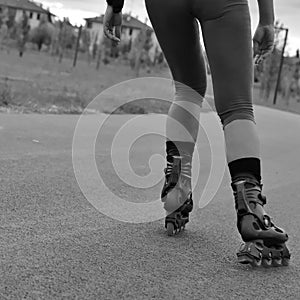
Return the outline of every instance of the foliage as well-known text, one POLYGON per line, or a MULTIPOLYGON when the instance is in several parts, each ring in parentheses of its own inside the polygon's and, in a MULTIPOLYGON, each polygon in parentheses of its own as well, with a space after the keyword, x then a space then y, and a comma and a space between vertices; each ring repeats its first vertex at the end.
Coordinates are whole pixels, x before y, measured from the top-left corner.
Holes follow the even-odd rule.
POLYGON ((12 91, 10 86, 7 81, 6 79, 4 83, 0 82, 0 106, 6 106, 12 103, 12 91))
MULTIPOLYGON (((286 31, 281 23, 278 21, 276 22, 275 41, 275 45, 273 53, 267 58, 261 67, 256 73, 256 77, 257 81, 260 81, 260 97, 266 101, 272 96, 273 96, 275 91, 279 74, 281 58, 284 45, 285 35, 286 31)), ((299 57, 297 57, 298 51, 295 57, 291 57, 285 56, 283 59, 283 63, 278 89, 278 95, 281 100, 283 100, 286 105, 289 105, 291 98, 300 97, 300 64, 299 57)))
POLYGON ((31 30, 30 36, 31 42, 35 43, 40 51, 43 45, 44 44, 48 46, 51 44, 53 37, 54 29, 53 25, 49 22, 47 17, 44 15, 41 19, 39 26, 31 30))
POLYGON ((82 29, 81 38, 81 45, 82 49, 84 52, 89 51, 89 50, 91 43, 91 39, 90 32, 86 29, 82 29))
POLYGON ((9 17, 8 8, 3 8, 1 13, 0 14, 0 28, 5 24, 6 26, 9 20, 9 17))
POLYGON ((17 43, 20 56, 22 56, 25 49, 25 46, 27 42, 28 41, 30 28, 29 19, 25 11, 23 11, 22 17, 18 23, 16 25, 16 31, 17 43))
POLYGON ((152 30, 148 29, 144 28, 146 29, 141 30, 135 39, 132 44, 130 55, 130 62, 131 68, 135 70, 136 74, 136 76, 139 76, 139 72, 141 67, 141 64, 144 63, 148 64, 149 60, 149 51, 152 46, 153 46, 152 39, 152 30))
POLYGON ((9 37, 9 32, 7 23, 8 23, 9 18, 8 13, 8 9, 3 9, 0 15, 0 44, 1 50, 2 48, 8 39, 9 37))
POLYGON ((75 44, 76 40, 76 37, 74 33, 73 28, 68 19, 66 18, 61 22, 59 24, 59 31, 58 38, 59 44, 62 49, 72 49, 75 44))
POLYGON ((271 96, 271 92, 275 87, 278 75, 281 56, 284 40, 283 32, 282 28, 285 26, 278 21, 276 21, 275 26, 276 30, 275 31, 275 40, 273 52, 267 58, 262 64, 263 65, 257 67, 255 76, 257 81, 261 82, 261 97, 267 100, 271 96))

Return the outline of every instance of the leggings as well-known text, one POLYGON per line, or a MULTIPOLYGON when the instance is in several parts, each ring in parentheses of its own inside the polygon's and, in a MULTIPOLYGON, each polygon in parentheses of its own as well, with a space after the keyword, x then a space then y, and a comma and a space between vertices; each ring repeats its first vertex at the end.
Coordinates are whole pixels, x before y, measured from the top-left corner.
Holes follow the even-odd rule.
POLYGON ((171 71, 174 80, 190 87, 204 97, 206 90, 206 70, 205 61, 200 45, 198 20, 201 26, 203 38, 212 75, 216 110, 224 126, 235 120, 242 119, 254 121, 252 99, 253 71, 251 24, 248 4, 247 0, 146 0, 146 5, 150 19, 171 71))

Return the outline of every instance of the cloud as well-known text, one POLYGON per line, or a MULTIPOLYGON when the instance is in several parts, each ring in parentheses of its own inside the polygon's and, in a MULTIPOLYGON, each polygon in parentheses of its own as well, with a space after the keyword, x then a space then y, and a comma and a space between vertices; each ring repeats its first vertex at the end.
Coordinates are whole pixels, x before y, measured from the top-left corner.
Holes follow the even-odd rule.
POLYGON ((47 1, 43 1, 41 2, 43 6, 50 9, 50 10, 55 9, 62 9, 64 7, 63 3, 59 2, 51 2, 47 1))
POLYGON ((41 2, 45 8, 49 8, 51 12, 55 14, 59 19, 63 19, 64 17, 68 17, 70 21, 73 25, 84 25, 85 23, 84 17, 85 18, 87 18, 96 16, 97 14, 96 12, 85 10, 81 8, 74 8, 64 4, 60 2, 55 2, 43 1, 41 2))

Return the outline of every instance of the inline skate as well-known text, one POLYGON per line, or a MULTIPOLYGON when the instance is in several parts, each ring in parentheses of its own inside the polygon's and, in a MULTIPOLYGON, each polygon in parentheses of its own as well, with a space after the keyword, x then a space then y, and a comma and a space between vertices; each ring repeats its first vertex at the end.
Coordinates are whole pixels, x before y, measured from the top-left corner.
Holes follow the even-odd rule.
POLYGON ((237 253, 238 262, 242 264, 249 264, 256 267, 262 266, 266 267, 275 266, 288 266, 291 255, 286 245, 288 238, 287 233, 282 229, 274 225, 271 218, 266 213, 263 207, 266 203, 266 197, 262 195, 262 186, 255 180, 247 178, 240 178, 231 184, 234 192, 235 202, 235 206, 237 213, 237 224, 238 230, 244 242, 237 253))
POLYGON ((167 162, 167 168, 163 171, 165 171, 165 184, 164 184, 161 196, 162 201, 164 204, 164 209, 166 210, 165 227, 167 231, 168 236, 172 236, 185 229, 185 225, 189 222, 189 215, 193 208, 192 192, 191 181, 191 158, 188 156, 175 156, 167 162))

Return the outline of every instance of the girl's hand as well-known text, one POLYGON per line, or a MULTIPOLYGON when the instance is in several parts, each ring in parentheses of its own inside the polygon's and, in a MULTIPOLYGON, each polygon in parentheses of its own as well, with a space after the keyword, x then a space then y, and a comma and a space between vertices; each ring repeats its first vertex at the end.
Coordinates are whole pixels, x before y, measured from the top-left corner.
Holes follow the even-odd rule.
POLYGON ((122 13, 114 13, 113 11, 113 7, 109 5, 108 4, 104 17, 104 35, 111 40, 117 43, 120 43, 121 33, 122 17, 122 13))
POLYGON ((255 62, 255 64, 259 64, 270 54, 271 54, 274 48, 275 29, 273 24, 269 25, 258 25, 253 40, 253 47, 255 62))

